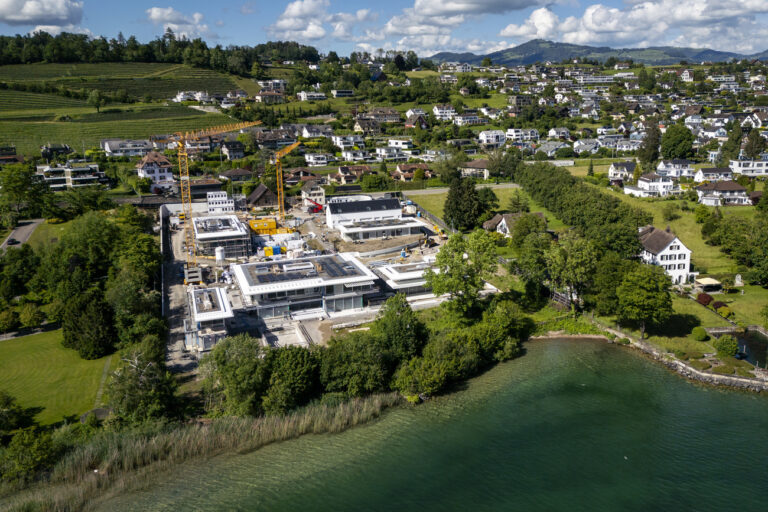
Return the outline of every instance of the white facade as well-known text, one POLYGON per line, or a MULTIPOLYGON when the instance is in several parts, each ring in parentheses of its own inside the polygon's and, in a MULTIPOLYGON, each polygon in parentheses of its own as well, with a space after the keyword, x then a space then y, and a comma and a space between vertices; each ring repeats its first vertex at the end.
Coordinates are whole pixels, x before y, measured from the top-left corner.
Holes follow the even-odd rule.
POLYGON ((741 174, 750 177, 759 177, 768 175, 768 161, 758 160, 731 160, 729 166, 732 172, 736 174, 741 174))
POLYGON ((456 114, 455 109, 450 105, 435 105, 433 108, 433 113, 436 119, 442 121, 451 120, 456 114))
POLYGON ((624 186, 624 193, 637 197, 664 197, 675 192, 675 186, 674 182, 671 178, 660 176, 656 174, 647 174, 638 179, 636 186, 624 186))
POLYGON ((707 181, 712 182, 725 181, 729 181, 733 179, 733 172, 728 168, 700 168, 695 174, 693 180, 697 183, 701 183, 707 181))
POLYGON ((343 150, 357 147, 362 150, 365 146, 363 137, 359 135, 333 135, 331 139, 334 145, 343 150))
POLYGON ((102 148, 107 156, 126 156, 130 157, 135 156, 143 156, 153 149, 153 147, 149 140, 108 140, 103 141, 102 148))
POLYGON ((692 177, 694 173, 693 171, 692 162, 685 160, 668 160, 666 161, 660 161, 657 167, 656 173, 662 176, 667 176, 675 178, 686 177, 692 177))
POLYGON ((397 220, 402 219, 402 210, 398 199, 374 199, 366 201, 353 201, 329 204, 326 210, 326 223, 329 229, 334 229, 340 223, 360 221, 374 221, 397 220))
POLYGON ((301 101, 313 101, 322 100, 326 99, 326 95, 322 92, 306 91, 302 91, 297 94, 297 98, 301 101))
POLYGON ((498 130, 487 130, 479 133, 478 137, 480 144, 500 146, 506 144, 506 136, 504 131, 498 130))
POLYGON ((410 149, 414 147, 413 142, 408 139, 390 139, 388 142, 388 147, 396 148, 401 149, 410 149))
POLYGON ((227 191, 221 191, 219 192, 207 192, 207 206, 208 214, 212 214, 231 213, 235 211, 235 204, 234 199, 228 197, 227 191))
POLYGON ((328 154, 314 154, 310 153, 305 155, 305 160, 308 166, 312 167, 323 166, 327 166, 331 160, 328 154))
POLYGON ((683 284, 692 280, 698 274, 691 271, 691 258, 692 252, 672 233, 661 231, 649 226, 641 229, 641 242, 643 245, 643 250, 640 255, 643 262, 647 264, 658 265, 664 268, 665 272, 670 278, 674 284, 683 284), (656 235, 660 238, 664 242, 655 246, 643 240, 643 230, 650 229, 659 232, 650 234, 650 238, 656 235))
POLYGON ((531 129, 509 128, 506 133, 506 138, 510 140, 517 141, 539 141, 539 132, 535 129, 531 129))

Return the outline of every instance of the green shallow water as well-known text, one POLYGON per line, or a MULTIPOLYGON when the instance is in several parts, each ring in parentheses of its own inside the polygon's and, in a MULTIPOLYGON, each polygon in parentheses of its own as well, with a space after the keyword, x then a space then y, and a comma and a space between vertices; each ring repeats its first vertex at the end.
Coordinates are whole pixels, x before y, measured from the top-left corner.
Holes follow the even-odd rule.
POLYGON ((373 423, 334 435, 308 436, 242 455, 223 456, 210 461, 193 463, 162 477, 151 487, 102 504, 102 510, 391 511, 491 511, 678 511, 768 510, 768 397, 695 385, 628 350, 600 342, 555 340, 528 343, 525 357, 502 365, 467 384, 466 389, 416 407, 402 407, 389 411, 373 423))

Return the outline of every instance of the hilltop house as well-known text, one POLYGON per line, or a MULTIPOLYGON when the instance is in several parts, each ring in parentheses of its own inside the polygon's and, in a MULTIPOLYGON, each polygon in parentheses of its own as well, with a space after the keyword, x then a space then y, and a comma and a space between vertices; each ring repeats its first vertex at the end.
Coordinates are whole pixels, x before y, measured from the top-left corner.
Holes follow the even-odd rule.
POLYGON ((664 197, 675 192, 675 186, 673 180, 669 177, 659 175, 655 173, 649 173, 641 176, 638 180, 636 186, 624 186, 624 194, 631 195, 637 197, 664 197))
POLYGON ((489 160, 472 160, 460 165, 459 170, 463 178, 468 177, 486 180, 489 178, 489 160))
POLYGON ((706 183, 696 187, 699 203, 712 206, 750 205, 750 200, 745 188, 734 181, 719 181, 721 182, 706 183))
POLYGON ((627 161, 623 162, 614 162, 609 166, 608 175, 609 180, 629 180, 633 178, 635 170, 637 166, 636 162, 632 161, 627 161))
POLYGON ((683 159, 674 159, 672 160, 662 160, 657 166, 656 173, 661 176, 668 176, 674 178, 689 177, 693 177, 693 168, 692 166, 693 162, 683 159))
POLYGON ((691 257, 692 253, 669 228, 665 230, 656 229, 652 224, 639 229, 639 239, 643 249, 640 255, 643 262, 647 264, 658 265, 664 268, 665 272, 670 278, 673 284, 683 284, 692 281, 698 273, 691 271, 691 257))
POLYGON ((695 174, 693 180, 697 183, 701 183, 707 181, 711 182, 726 181, 731 181, 733 178, 733 173, 730 168, 700 168, 695 174))

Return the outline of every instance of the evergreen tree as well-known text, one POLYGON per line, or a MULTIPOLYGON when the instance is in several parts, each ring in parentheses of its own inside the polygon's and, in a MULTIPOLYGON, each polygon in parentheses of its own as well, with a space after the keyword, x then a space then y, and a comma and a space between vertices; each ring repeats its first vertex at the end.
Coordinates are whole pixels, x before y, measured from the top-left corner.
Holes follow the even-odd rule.
POLYGON ((470 229, 476 226, 478 220, 483 212, 483 205, 478 192, 475 187, 473 180, 469 179, 456 179, 451 182, 444 208, 444 218, 446 223, 454 229, 463 230, 470 229))
POLYGON ((755 160, 759 159, 761 154, 766 150, 766 139, 761 136, 758 129, 752 129, 749 134, 744 149, 744 153, 747 158, 751 160, 755 160))
POLYGON ((661 133, 656 123, 652 123, 647 129, 646 136, 637 152, 637 156, 643 168, 654 168, 659 157, 659 147, 661 140, 661 133))
POLYGON ((594 168, 593 161, 594 160, 590 159, 587 174, 587 176, 594 176, 594 168))

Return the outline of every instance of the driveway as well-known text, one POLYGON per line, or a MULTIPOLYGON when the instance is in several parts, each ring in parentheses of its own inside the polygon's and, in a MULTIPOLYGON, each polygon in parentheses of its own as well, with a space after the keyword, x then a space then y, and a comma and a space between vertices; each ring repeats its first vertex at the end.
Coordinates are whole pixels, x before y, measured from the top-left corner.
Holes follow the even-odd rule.
POLYGON ((27 242, 30 237, 38 225, 42 223, 44 219, 33 219, 29 220, 20 221, 18 225, 0 245, 0 250, 4 250, 8 247, 7 243, 10 238, 14 238, 21 244, 27 242))

